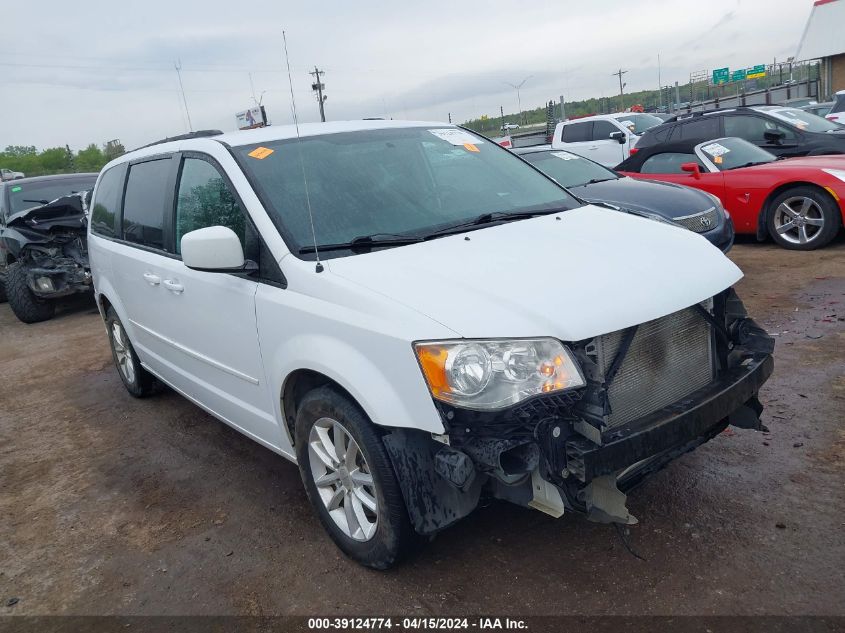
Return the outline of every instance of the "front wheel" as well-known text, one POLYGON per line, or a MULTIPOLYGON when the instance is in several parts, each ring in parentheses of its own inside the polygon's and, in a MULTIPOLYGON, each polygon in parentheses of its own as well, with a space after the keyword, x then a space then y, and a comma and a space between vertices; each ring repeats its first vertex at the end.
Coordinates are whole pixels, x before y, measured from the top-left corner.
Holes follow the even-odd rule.
POLYGON ((374 426, 353 402, 332 387, 320 387, 308 393, 300 403, 296 418, 296 448, 299 467, 307 495, 321 523, 339 548, 349 557, 363 565, 377 569, 388 569, 416 548, 421 541, 410 523, 402 494, 387 452, 374 426))
POLYGON ((29 287, 27 281, 27 273, 22 263, 18 261, 11 264, 6 268, 5 285, 5 292, 11 309, 20 321, 31 324, 51 319, 55 313, 55 306, 53 302, 36 297, 29 287))
POLYGON ((812 250, 823 247, 833 239, 840 228, 841 220, 837 205, 830 195, 823 191, 812 187, 793 187, 780 194, 771 203, 767 219, 768 231, 776 243, 788 249, 797 250, 812 250))
POLYGON ((113 359, 121 379, 128 392, 135 397, 145 397, 153 392, 155 384, 155 378, 142 367, 122 323, 113 309, 109 307, 106 314, 106 323, 113 359))

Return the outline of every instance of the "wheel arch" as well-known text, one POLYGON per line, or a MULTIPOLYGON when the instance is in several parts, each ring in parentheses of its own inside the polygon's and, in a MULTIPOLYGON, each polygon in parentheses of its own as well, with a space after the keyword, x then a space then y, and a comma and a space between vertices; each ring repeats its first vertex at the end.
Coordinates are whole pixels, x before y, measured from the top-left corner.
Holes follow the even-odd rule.
POLYGON ((319 387, 330 386, 349 399, 360 408, 360 404, 350 392, 334 379, 318 371, 311 369, 299 368, 288 374, 282 385, 280 397, 280 406, 285 428, 292 446, 295 447, 295 422, 299 404, 307 393, 319 387))

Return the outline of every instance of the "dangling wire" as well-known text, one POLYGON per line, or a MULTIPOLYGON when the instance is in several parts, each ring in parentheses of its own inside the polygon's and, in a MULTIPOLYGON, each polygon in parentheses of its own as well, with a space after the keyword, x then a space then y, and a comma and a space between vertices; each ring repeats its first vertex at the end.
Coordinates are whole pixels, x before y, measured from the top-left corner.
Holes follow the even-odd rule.
POLYGON ((283 29, 283 38, 287 70, 291 96, 293 115, 297 137, 297 142, 299 158, 302 172, 306 201, 316 258, 316 264, 315 271, 318 273, 322 272, 324 268, 320 260, 312 210, 301 144, 301 139, 300 134, 291 73, 285 32, 283 29))

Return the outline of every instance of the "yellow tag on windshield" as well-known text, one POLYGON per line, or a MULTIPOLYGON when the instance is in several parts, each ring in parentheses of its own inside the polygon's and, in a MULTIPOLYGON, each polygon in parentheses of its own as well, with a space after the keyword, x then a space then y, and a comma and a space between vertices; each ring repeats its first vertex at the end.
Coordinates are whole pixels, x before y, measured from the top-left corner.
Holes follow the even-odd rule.
POLYGON ((466 149, 471 152, 478 152, 480 151, 476 145, 472 143, 464 143, 463 145, 465 149, 466 149))
POLYGON ((274 153, 274 150, 269 148, 263 147, 258 147, 247 154, 251 157, 261 160, 265 158, 274 153))

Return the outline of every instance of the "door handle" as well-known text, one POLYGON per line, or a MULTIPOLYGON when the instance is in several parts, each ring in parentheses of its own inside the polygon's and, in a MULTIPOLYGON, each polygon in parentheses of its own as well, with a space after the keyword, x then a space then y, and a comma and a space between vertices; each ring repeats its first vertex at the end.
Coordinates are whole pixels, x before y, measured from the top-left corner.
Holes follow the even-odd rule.
POLYGON ((166 279, 163 282, 163 286, 167 289, 176 294, 181 294, 184 290, 184 286, 174 280, 166 279))
POLYGON ((599 148, 596 146, 591 146, 587 148, 590 150, 596 150, 599 148))
POLYGON ((159 276, 152 273, 147 272, 143 274, 144 280, 148 283, 153 286, 157 286, 161 283, 161 279, 159 276))

